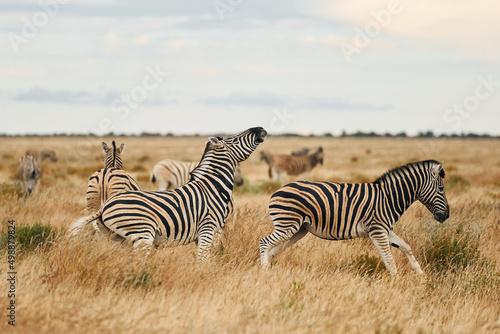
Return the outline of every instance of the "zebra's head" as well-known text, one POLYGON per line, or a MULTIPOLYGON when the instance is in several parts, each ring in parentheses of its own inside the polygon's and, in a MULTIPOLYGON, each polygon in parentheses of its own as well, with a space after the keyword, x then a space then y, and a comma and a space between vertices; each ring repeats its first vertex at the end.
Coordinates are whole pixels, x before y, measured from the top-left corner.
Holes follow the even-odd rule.
POLYGON ((426 169, 427 175, 427 179, 424 183, 418 196, 419 201, 426 206, 429 211, 434 214, 434 219, 442 223, 449 218, 449 207, 444 188, 443 178, 445 177, 445 173, 443 169, 443 163, 431 162, 428 169, 426 169))
POLYGON ((314 154, 315 157, 320 164, 323 165, 324 156, 324 152, 322 147, 320 146, 314 154))
POLYGON ((210 147, 219 153, 225 152, 233 161, 238 162, 246 160, 259 144, 263 142, 267 132, 261 127, 254 127, 242 132, 242 133, 223 139, 220 137, 209 137, 210 147))
POLYGON ((112 146, 108 147, 106 143, 102 141, 102 146, 105 157, 104 159, 105 167, 109 168, 113 167, 122 169, 123 165, 122 160, 120 154, 124 151, 125 145, 123 142, 119 148, 116 147, 116 145, 115 141, 112 141, 112 146))

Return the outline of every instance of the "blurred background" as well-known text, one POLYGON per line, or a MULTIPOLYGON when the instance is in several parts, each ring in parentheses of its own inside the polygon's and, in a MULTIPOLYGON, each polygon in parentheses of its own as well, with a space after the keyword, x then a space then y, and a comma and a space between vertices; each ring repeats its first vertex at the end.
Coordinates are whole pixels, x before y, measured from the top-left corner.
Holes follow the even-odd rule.
POLYGON ((0 77, 0 108, 2 116, 0 135, 26 134, 188 134, 235 133, 251 126, 261 125, 273 134, 295 133, 303 135, 314 135, 365 132, 414 135, 431 131, 433 135, 474 133, 500 136, 500 46, 498 42, 500 2, 491 0, 477 1, 346 1, 266 1, 256 0, 124 1, 52 0, 28 1, 0 2, 0 77))

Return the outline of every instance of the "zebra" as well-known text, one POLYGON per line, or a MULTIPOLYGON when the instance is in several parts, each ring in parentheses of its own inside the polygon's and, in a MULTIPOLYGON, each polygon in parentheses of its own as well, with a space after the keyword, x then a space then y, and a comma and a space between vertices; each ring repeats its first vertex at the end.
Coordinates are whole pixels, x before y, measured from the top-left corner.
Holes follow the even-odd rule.
POLYGON ((322 147, 319 147, 311 153, 306 155, 295 156, 280 154, 272 156, 269 162, 269 171, 268 169, 269 176, 273 181, 277 181, 279 178, 280 183, 283 184, 287 175, 293 175, 306 174, 304 178, 307 179, 310 172, 318 163, 323 164, 324 154, 322 147))
POLYGON ((22 183, 26 193, 26 197, 28 197, 36 190, 39 180, 41 176, 41 169, 39 164, 36 158, 31 155, 27 154, 20 158, 19 162, 18 171, 18 177, 22 183))
POLYGON ((158 191, 129 191, 116 195, 104 203, 97 212, 89 217, 84 217, 73 224, 72 228, 73 234, 77 234, 80 229, 90 222, 97 219, 100 228, 119 236, 132 243, 135 249, 145 248, 147 255, 152 245, 164 244, 168 245, 197 243, 197 255, 199 259, 205 260, 215 234, 224 226, 226 218, 232 208, 230 201, 233 188, 234 173, 237 162, 245 161, 263 140, 268 133, 261 127, 255 127, 226 139, 219 137, 210 137, 207 143, 199 165, 191 173, 191 181, 181 187, 166 192, 158 191))
POLYGON ((115 195, 124 191, 131 191, 142 190, 136 180, 123 170, 123 164, 121 154, 124 150, 126 144, 122 144, 118 149, 114 140, 109 148, 106 143, 102 141, 102 147, 105 154, 104 162, 105 164, 104 168, 97 171, 92 174, 89 179, 86 196, 87 209, 90 214, 94 214, 105 201, 115 195))
MULTIPOLYGON (((165 191, 168 189, 177 188, 182 186, 189 182, 191 177, 190 173, 198 166, 199 162, 188 162, 169 159, 165 159, 154 165, 151 175, 151 182, 154 183, 158 182, 158 189, 161 191, 165 191)), ((236 166, 234 181, 234 186, 240 186, 244 183, 240 168, 239 163, 236 166)))
POLYGON ((294 151, 290 154, 293 156, 302 156, 311 154, 316 152, 319 148, 311 148, 313 149, 306 148, 302 148, 304 149, 294 151))
POLYGON ((302 238, 309 232, 320 238, 331 240, 341 240, 364 237, 370 238, 380 255, 386 267, 392 275, 397 275, 397 269, 390 250, 390 246, 398 248, 406 255, 413 269, 419 274, 423 273, 408 244, 393 232, 393 227, 403 213, 414 201, 419 200, 434 215, 434 219, 442 223, 449 217, 449 207, 444 189, 443 179, 445 175, 442 164, 434 160, 427 160, 408 164, 389 170, 371 183, 361 183, 355 184, 320 182, 293 182, 276 191, 270 199, 269 209, 275 228, 272 234, 260 240, 261 266, 268 267, 272 258, 302 238))
POLYGON ((272 156, 271 154, 265 151, 261 151, 260 154, 260 160, 262 160, 266 162, 268 165, 271 162, 272 156))

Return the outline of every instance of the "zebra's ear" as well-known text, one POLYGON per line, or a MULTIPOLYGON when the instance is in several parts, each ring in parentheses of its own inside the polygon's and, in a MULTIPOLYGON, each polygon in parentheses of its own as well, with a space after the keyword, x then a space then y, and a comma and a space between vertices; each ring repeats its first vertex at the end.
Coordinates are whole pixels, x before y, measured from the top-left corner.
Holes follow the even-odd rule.
POLYGON ((106 143, 104 142, 102 142, 102 145, 103 151, 106 155, 108 148, 108 147, 106 143))
POLYGON ((443 165, 444 161, 436 165, 432 168, 433 173, 437 176, 438 175, 442 178, 444 178, 445 174, 443 169, 443 165))
POLYGON ((122 143, 119 149, 119 153, 122 153, 124 151, 125 145, 126 144, 122 143))
POLYGON ((214 146, 217 148, 222 147, 223 145, 221 139, 218 138, 220 137, 209 137, 209 142, 214 146))

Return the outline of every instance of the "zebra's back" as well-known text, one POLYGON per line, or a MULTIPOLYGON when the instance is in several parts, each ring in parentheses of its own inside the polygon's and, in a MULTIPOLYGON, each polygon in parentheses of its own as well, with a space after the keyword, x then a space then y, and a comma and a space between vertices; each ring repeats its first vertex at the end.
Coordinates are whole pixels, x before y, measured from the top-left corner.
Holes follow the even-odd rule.
POLYGON ((151 179, 153 183, 157 182, 160 190, 166 190, 170 188, 176 188, 180 187, 189 182, 190 178, 190 173, 198 164, 198 162, 188 162, 166 159, 157 163, 154 167, 151 175, 151 179))
POLYGON ((271 218, 275 224, 300 224, 304 221, 304 226, 308 231, 321 238, 339 240, 365 236, 365 228, 372 218, 374 205, 377 191, 371 183, 349 184, 343 183, 313 182, 299 181, 287 184, 272 195, 269 206, 271 218))
POLYGON ((142 189, 134 178, 121 169, 115 168, 104 168, 93 173, 89 179, 86 199, 88 212, 92 213, 96 212, 101 205, 108 199, 120 193, 127 191, 137 191, 142 189))

